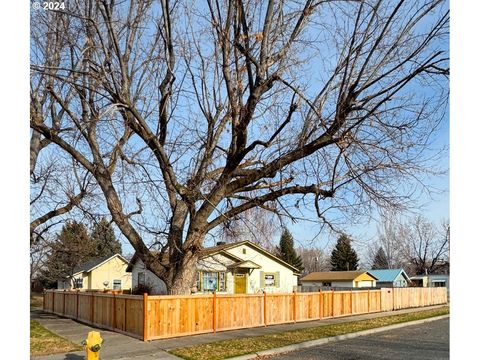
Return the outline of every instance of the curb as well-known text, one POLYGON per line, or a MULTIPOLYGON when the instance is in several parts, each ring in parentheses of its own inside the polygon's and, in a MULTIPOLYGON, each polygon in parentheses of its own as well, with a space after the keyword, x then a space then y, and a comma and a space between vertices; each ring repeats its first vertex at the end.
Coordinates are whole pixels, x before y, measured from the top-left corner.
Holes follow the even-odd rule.
POLYGON ((445 315, 407 322, 366 330, 336 336, 327 338, 318 339, 273 349, 266 350, 255 353, 229 358, 227 360, 245 360, 256 359, 263 356, 267 356, 276 355, 289 352, 308 348, 332 342, 350 339, 358 337, 377 333, 400 328, 408 326, 421 324, 447 318, 451 315, 449 314, 445 315))

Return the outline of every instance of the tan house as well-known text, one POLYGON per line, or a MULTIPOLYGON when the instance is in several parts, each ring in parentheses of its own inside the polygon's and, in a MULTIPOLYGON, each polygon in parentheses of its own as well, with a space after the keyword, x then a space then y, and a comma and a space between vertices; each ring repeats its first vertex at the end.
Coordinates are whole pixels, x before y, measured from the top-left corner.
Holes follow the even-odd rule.
POLYGON ((131 289, 132 283, 131 273, 126 272, 129 261, 119 254, 106 257, 94 259, 83 264, 74 269, 73 275, 58 281, 57 289, 69 289, 76 288, 82 290, 105 290, 103 289, 118 290, 131 289))
POLYGON ((364 287, 375 287, 378 279, 368 271, 331 271, 327 272, 313 272, 300 279, 301 286, 335 287, 359 288, 364 287))
MULTIPOLYGON (((243 241, 227 244, 217 242, 217 246, 206 248, 202 250, 197 266, 197 275, 196 282, 192 289, 192 293, 206 293, 215 291, 219 293, 232 294, 252 294, 265 292, 292 292, 297 283, 299 272, 296 268, 285 262, 261 247, 249 241, 243 241)), ((151 294, 166 294, 167 290, 164 282, 147 269, 140 259, 135 254, 126 270, 132 272, 132 282, 133 288, 140 284, 147 284, 152 290, 151 294)))

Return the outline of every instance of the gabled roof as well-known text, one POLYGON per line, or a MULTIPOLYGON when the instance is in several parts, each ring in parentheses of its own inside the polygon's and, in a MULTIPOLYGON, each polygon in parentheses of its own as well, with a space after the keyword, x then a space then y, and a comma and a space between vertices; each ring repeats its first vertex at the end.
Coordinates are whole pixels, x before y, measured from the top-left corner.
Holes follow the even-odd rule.
POLYGON ((326 272, 313 272, 307 275, 300 279, 300 281, 352 281, 361 275, 366 273, 374 279, 377 280, 377 278, 368 271, 330 271, 326 272))
POLYGON ((399 276, 403 275, 403 276, 407 281, 411 281, 410 280, 408 276, 404 270, 400 268, 401 269, 384 269, 370 270, 368 271, 376 277, 377 277, 379 282, 394 282, 399 276))
POLYGON ((237 242, 219 245, 212 247, 206 248, 202 250, 202 257, 213 255, 219 252, 224 251, 238 247, 238 246, 247 245, 253 248, 264 255, 278 262, 291 270, 298 275, 299 270, 261 247, 250 241, 245 240, 243 241, 237 242))
MULTIPOLYGON (((278 262, 293 271, 294 273, 299 274, 299 270, 291 265, 282 260, 266 250, 250 241, 246 240, 237 242, 224 244, 205 248, 200 251, 199 255, 199 259, 219 254, 227 255, 236 261, 240 261, 242 262, 246 259, 242 259, 237 256, 232 254, 228 252, 228 250, 243 245, 247 245, 253 248, 264 255, 278 262)), ((130 261, 126 271, 131 272, 134 265, 138 259, 136 252, 130 261)))
POLYGON ((261 269, 261 266, 254 262, 249 260, 247 260, 243 261, 237 262, 231 265, 227 266, 227 268, 235 268, 254 269, 261 269))
POLYGON ((115 255, 110 255, 105 257, 97 258, 88 261, 76 267, 73 271, 73 275, 75 275, 79 273, 88 272, 89 272, 102 265, 111 259, 115 257, 118 257, 126 263, 128 263, 128 262, 124 257, 119 254, 113 254, 115 255))

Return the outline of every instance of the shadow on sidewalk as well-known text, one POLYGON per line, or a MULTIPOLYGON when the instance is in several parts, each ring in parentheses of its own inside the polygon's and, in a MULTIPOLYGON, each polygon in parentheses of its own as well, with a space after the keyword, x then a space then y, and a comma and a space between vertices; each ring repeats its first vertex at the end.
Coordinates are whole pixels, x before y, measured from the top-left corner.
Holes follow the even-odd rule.
POLYGON ((85 356, 83 356, 75 354, 67 353, 65 357, 65 360, 84 360, 85 358, 85 356))

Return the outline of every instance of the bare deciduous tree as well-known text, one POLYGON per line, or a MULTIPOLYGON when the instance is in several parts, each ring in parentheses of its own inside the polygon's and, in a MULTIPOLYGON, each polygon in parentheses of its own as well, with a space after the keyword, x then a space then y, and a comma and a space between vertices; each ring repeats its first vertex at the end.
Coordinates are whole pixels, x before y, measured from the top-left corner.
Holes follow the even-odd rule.
POLYGON ((322 250, 314 248, 298 248, 297 253, 302 259, 303 264, 304 268, 303 273, 305 275, 312 272, 329 271, 331 267, 330 262, 329 256, 325 254, 322 250))
POLYGON ((376 252, 372 251, 380 246, 384 249, 388 264, 388 268, 403 268, 410 274, 429 274, 441 271, 449 271, 450 228, 449 221, 443 221, 439 226, 419 215, 403 221, 399 214, 390 214, 384 221, 378 235, 378 239, 376 243, 372 245, 370 255, 373 257, 376 252))
POLYGON ((197 3, 144 0, 135 1, 91 0, 69 3, 69 11, 36 13, 32 23, 32 104, 37 104, 37 93, 48 93, 48 100, 42 106, 50 111, 38 111, 30 118, 33 134, 57 146, 94 179, 113 220, 148 269, 164 280, 170 293, 188 293, 194 280, 196 262, 206 234, 250 209, 259 208, 290 219, 302 218, 304 208, 315 209, 320 222, 330 223, 329 208, 351 217, 369 212, 371 206, 404 207, 414 197, 399 185, 412 183, 431 169, 425 149, 442 118, 448 88, 448 59, 444 42, 448 35, 448 12, 443 1, 334 1, 308 0, 304 2, 222 0, 197 3), (158 255, 150 252, 145 242, 153 237, 163 245, 158 255))
POLYGON ((410 272, 414 274, 432 274, 443 271, 449 272, 450 229, 449 222, 444 222, 438 227, 431 222, 420 216, 416 217, 405 226, 405 257, 408 259, 410 272))

